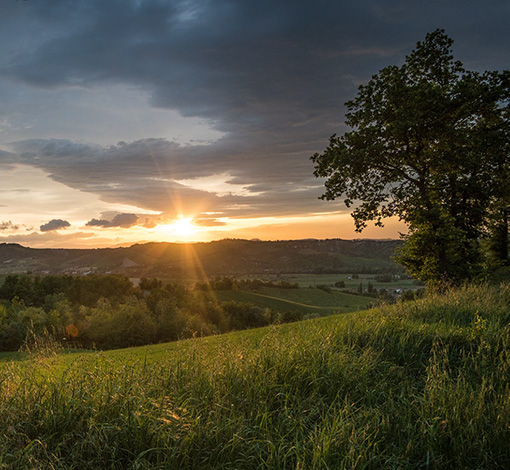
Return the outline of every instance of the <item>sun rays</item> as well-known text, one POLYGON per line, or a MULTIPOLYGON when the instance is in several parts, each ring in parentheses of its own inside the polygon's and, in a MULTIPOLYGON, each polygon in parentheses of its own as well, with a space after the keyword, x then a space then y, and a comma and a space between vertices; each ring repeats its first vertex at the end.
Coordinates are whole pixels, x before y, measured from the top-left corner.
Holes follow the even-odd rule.
POLYGON ((193 224, 193 219, 190 217, 179 217, 169 224, 165 224, 157 226, 157 231, 171 236, 174 238, 184 241, 190 240, 193 236, 199 232, 199 228, 193 224))
POLYGON ((170 225, 170 227, 174 234, 180 237, 187 237, 192 235, 197 232, 197 227, 193 223, 192 218, 178 218, 174 223, 170 225))

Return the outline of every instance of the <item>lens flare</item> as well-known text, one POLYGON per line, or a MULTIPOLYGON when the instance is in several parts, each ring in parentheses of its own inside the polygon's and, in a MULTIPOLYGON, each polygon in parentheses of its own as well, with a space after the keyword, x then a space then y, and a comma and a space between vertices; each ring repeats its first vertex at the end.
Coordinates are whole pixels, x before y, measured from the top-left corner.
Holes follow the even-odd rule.
POLYGON ((193 224, 191 218, 180 218, 170 225, 170 227, 174 234, 180 237, 185 237, 193 234, 197 231, 195 226, 193 224))
POLYGON ((180 217, 170 224, 158 225, 156 228, 157 232, 160 232, 165 234, 170 235, 179 239, 185 239, 189 237, 198 232, 198 228, 193 224, 193 218, 188 218, 180 217))

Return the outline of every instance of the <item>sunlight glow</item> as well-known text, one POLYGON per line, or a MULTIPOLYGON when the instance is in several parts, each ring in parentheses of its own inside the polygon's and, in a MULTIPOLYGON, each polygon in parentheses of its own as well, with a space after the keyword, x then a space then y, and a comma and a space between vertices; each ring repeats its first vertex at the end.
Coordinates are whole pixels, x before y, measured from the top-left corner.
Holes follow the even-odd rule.
POLYGON ((158 232, 162 232, 169 233, 176 236, 180 238, 185 238, 191 236, 197 232, 197 227, 193 223, 191 218, 185 218, 181 217, 173 222, 172 224, 164 225, 160 225, 156 228, 158 232))

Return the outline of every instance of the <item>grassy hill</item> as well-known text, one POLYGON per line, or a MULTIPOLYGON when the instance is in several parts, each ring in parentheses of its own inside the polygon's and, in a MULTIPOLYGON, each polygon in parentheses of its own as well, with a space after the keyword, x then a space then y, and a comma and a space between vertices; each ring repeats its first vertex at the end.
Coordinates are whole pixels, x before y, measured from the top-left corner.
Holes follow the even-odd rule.
POLYGON ((28 353, 4 356, 0 368, 0 462, 5 468, 100 469, 208 468, 217 469, 378 469, 382 468, 501 469, 510 468, 510 286, 491 287, 469 288, 408 303, 368 311, 321 318, 298 323, 172 343, 116 351, 65 354, 42 345, 28 353))

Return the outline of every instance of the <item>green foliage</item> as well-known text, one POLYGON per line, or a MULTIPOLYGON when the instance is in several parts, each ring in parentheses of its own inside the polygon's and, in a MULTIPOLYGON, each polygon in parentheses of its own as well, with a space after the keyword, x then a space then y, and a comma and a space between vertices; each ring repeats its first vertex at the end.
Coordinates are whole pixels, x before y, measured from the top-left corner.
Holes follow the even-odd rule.
MULTIPOLYGON (((210 285, 205 284, 198 289, 188 289, 181 285, 166 284, 159 280, 145 278, 140 283, 140 289, 135 289, 128 279, 122 276, 93 275, 84 277, 68 276, 52 276, 10 275, 0 290, 0 298, 4 298, 4 305, 0 304, 0 351, 13 351, 21 347, 26 341, 27 335, 53 335, 55 339, 74 346, 106 349, 142 345, 196 336, 203 336, 237 330, 296 320, 299 315, 282 316, 275 312, 246 303, 231 301, 225 304, 218 300, 210 285)), ((239 281, 241 286, 256 286, 277 285, 284 290, 297 286, 284 281, 276 283, 255 280, 239 281)), ((237 280, 230 278, 220 278, 211 284, 229 290, 237 286, 237 280)))
POLYGON ((100 275, 96 274, 85 276, 46 276, 16 274, 6 276, 4 283, 0 287, 0 299, 10 300, 16 296, 22 299, 27 306, 44 307, 46 302, 56 301, 50 297, 61 294, 61 299, 65 298, 70 302, 91 307, 102 297, 117 301, 134 293, 134 287, 127 277, 118 275, 100 275), (46 300, 49 295, 50 299, 46 300))
POLYGON ((109 469, 196 468, 252 470, 261 468, 328 469, 432 468, 437 469, 507 469, 510 465, 508 438, 510 423, 510 285, 498 287, 469 287, 367 312, 322 318, 294 324, 126 350, 83 354, 31 354, 26 360, 3 363, 0 367, 0 462, 7 468, 80 468, 109 469))
POLYGON ((152 291, 163 287, 163 283, 160 279, 141 278, 139 283, 139 287, 141 290, 145 290, 152 291))
POLYGON ((481 274, 481 255, 479 249, 479 241, 475 239, 469 239, 463 231, 452 224, 439 224, 426 223, 417 228, 411 228, 405 244, 398 249, 396 258, 414 277, 427 281, 427 285, 431 287, 440 287, 454 281, 471 278, 481 274))
POLYGON ((327 293, 331 293, 332 291, 331 286, 324 284, 319 284, 321 285, 317 285, 316 288, 322 290, 327 293))
MULTIPOLYGON (((509 214, 508 208, 505 207, 499 210, 499 217, 497 212, 489 222, 489 236, 485 243, 485 247, 487 255, 487 262, 489 270, 492 272, 496 271, 509 265, 509 224, 508 220, 509 214)), ((510 180, 510 175, 508 177, 510 180)))
POLYGON ((235 330, 239 330, 248 327, 257 327, 269 325, 269 319, 262 308, 246 303, 241 303, 230 301, 222 304, 230 323, 235 330))
MULTIPOLYGON (((409 225, 409 233, 399 259, 412 276, 436 285, 443 280, 455 283, 479 275, 482 259, 479 240, 488 234, 488 228, 492 223, 508 234, 508 208, 510 203, 508 146, 509 142, 509 72, 486 72, 482 74, 465 70, 451 55, 452 41, 441 29, 427 35, 424 42, 419 42, 402 66, 390 66, 383 69, 365 85, 360 86, 356 98, 347 103, 346 124, 353 129, 340 137, 333 135, 324 153, 313 155, 316 176, 327 178, 324 198, 329 200, 343 197, 348 208, 358 201, 352 213, 357 231, 362 231, 370 220, 381 226, 385 217, 397 216, 409 225)), ((508 237, 499 236, 492 246, 492 253, 504 263, 508 262, 508 237)))
POLYGON ((296 289, 300 286, 296 283, 291 283, 285 280, 275 281, 256 279, 239 279, 223 276, 225 277, 218 277, 207 283, 197 283, 195 288, 204 291, 217 290, 215 291, 232 290, 257 291, 265 287, 274 287, 288 289, 296 289))
POLYGON ((303 320, 304 316, 302 312, 296 310, 292 311, 288 311, 282 312, 279 316, 279 323, 289 323, 303 320))

